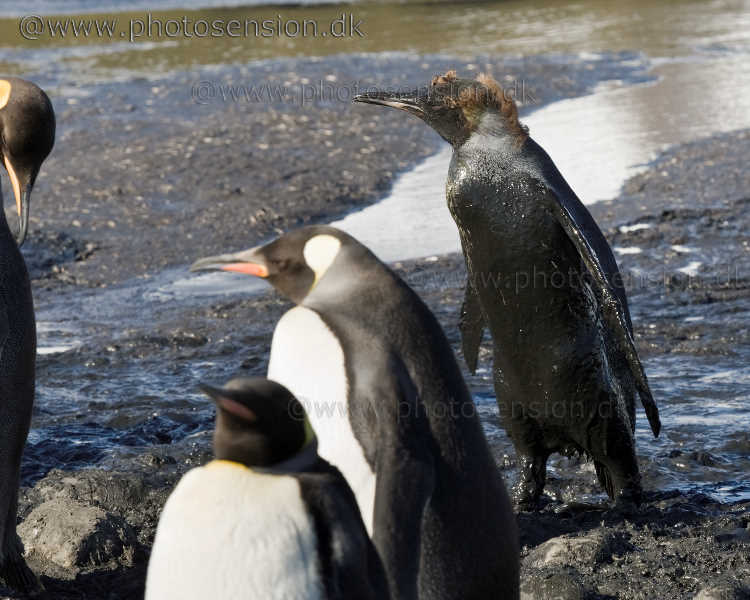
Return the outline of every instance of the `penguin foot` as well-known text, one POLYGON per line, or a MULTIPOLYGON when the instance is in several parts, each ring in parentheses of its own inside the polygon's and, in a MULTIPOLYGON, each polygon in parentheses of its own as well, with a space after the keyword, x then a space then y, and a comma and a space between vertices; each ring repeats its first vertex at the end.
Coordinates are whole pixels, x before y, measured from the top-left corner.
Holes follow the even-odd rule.
POLYGON ((642 493, 640 487, 633 488, 631 487, 627 487, 620 490, 614 499, 614 503, 613 510, 629 516, 638 512, 642 501, 642 493))
POLYGON ((513 488, 512 496, 517 511, 536 511, 540 509, 540 500, 542 496, 546 479, 546 468, 547 454, 538 454, 533 456, 523 455, 519 455, 520 475, 519 480, 513 488))
POLYGON ((588 512, 597 512, 595 511, 603 512, 609 510, 611 506, 606 502, 588 502, 570 501, 562 504, 554 509, 555 514, 566 514, 573 515, 588 512))
POLYGON ((594 459, 595 472, 600 483, 610 498, 614 498, 614 489, 615 487, 609 470, 604 463, 594 459))
POLYGON ((518 500, 514 501, 514 509, 516 513, 529 512, 538 512, 541 507, 538 501, 533 500, 529 499, 525 499, 520 501, 518 500))
POLYGON ((21 555, 14 557, 7 557, 0 567, 0 579, 6 586, 30 596, 34 596, 45 589, 37 577, 28 566, 21 555))
POLYGON ((524 482, 520 482, 513 488, 512 495, 513 502, 516 512, 535 512, 541 510, 547 503, 543 498, 542 493, 537 493, 536 486, 532 485, 524 485, 524 482))

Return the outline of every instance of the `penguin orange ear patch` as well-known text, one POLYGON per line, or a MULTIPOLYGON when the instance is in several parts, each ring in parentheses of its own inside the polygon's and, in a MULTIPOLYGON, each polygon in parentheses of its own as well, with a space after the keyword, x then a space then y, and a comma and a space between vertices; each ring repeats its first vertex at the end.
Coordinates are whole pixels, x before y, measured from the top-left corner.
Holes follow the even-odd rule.
POLYGON ((11 91, 11 86, 10 82, 6 80, 0 79, 0 109, 4 108, 8 102, 10 97, 11 91))
POLYGON ((257 415, 247 407, 234 400, 225 397, 221 397, 216 400, 219 407, 231 414, 250 423, 257 421, 257 415))

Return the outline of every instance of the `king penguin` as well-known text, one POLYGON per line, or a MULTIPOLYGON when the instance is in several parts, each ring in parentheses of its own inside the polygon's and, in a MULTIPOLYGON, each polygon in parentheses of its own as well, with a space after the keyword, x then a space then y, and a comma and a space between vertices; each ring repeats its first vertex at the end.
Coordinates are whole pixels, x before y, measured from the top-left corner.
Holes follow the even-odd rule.
POLYGON ((40 585, 22 557, 23 547, 16 533, 17 505, 21 458, 30 426, 35 386, 36 331, 33 303, 27 269, 19 248, 27 234, 30 195, 41 165, 52 149, 55 137, 55 116, 50 100, 42 90, 32 83, 16 78, 0 79, 0 159, 8 174, 14 194, 19 218, 19 230, 14 240, 4 210, 0 210, 0 539, 0 578, 6 585, 24 592, 35 591, 40 585))
POLYGON ((460 322, 464 355, 470 370, 474 373, 484 326, 489 325, 494 347, 494 384, 504 422, 518 454, 521 476, 515 490, 516 503, 522 508, 535 508, 545 485, 547 459, 552 452, 582 452, 592 457, 598 478, 610 497, 628 506, 641 500, 641 485, 634 440, 636 397, 640 397, 655 437, 661 428, 658 411, 636 349, 626 295, 614 256, 599 227, 542 148, 529 137, 528 130, 519 123, 516 104, 491 77, 481 76, 477 81, 461 79, 452 71, 433 79, 431 85, 411 93, 372 92, 355 97, 354 101, 398 108, 421 118, 454 147, 447 180, 447 205, 458 227, 469 277, 460 322))
POLYGON ((383 566, 365 529, 352 492, 340 472, 318 456, 316 437, 299 402, 285 387, 264 378, 234 378, 222 388, 201 387, 218 405, 213 441, 216 460, 187 472, 170 495, 160 517, 147 574, 145 600, 236 600, 244 597, 267 600, 388 600, 388 592, 383 566))
POLYGON ((393 272, 353 237, 332 227, 312 226, 289 232, 270 243, 248 251, 198 260, 191 269, 235 271, 262 277, 297 305, 282 316, 274 331, 268 376, 289 388, 303 403, 320 440, 320 454, 340 469, 354 491, 365 524, 385 565, 391 596, 400 600, 443 600, 516 599, 519 593, 519 553, 516 522, 504 484, 491 454, 472 399, 442 328, 422 300, 393 272))

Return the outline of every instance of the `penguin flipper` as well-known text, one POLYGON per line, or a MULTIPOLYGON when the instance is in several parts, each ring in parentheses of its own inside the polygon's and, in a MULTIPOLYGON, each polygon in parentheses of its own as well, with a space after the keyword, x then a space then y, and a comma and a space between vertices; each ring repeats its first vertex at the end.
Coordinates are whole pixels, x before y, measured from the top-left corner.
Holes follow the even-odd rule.
POLYGON ((386 403, 372 403, 378 418, 378 445, 375 470, 377 474, 372 539, 383 562, 392 599, 417 598, 417 574, 419 570, 422 515, 435 486, 434 464, 430 447, 423 441, 429 438, 429 416, 419 397, 418 392, 402 360, 394 355, 388 357, 387 378, 379 384, 388 388, 376 391, 378 398, 382 398, 387 391, 397 401, 386 403))
POLYGON ((479 349, 482 339, 485 326, 485 322, 478 294, 470 278, 468 278, 466 283, 464 300, 461 309, 459 324, 462 342, 462 349, 467 366, 471 374, 475 374, 477 366, 479 349))
POLYGON ((367 532, 353 492, 338 469, 320 458, 316 472, 308 472, 297 475, 304 499, 315 519, 320 544, 325 544, 318 549, 328 558, 320 563, 324 566, 322 574, 331 600, 341 600, 355 598, 359 600, 388 600, 389 595, 386 577, 381 560, 367 532))
POLYGON ((583 226, 576 218, 576 214, 563 202, 555 191, 545 186, 546 191, 545 198, 546 208, 557 220, 573 243, 594 281, 601 310, 605 320, 612 330, 626 357, 650 425, 654 436, 658 437, 661 426, 658 409, 651 393, 647 378, 637 352, 629 323, 628 314, 605 271, 599 258, 586 235, 583 226))

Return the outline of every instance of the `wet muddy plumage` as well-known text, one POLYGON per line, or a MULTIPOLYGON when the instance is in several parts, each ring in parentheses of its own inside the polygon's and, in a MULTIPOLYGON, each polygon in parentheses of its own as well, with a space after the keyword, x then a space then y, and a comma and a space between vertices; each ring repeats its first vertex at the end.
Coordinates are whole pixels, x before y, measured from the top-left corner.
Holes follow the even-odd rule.
POLYGON ((480 77, 478 81, 462 80, 451 72, 434 79, 430 87, 410 95, 369 93, 354 100, 408 109, 436 129, 454 148, 446 189, 448 206, 457 225, 469 275, 461 318, 462 345, 468 366, 475 371, 484 326, 488 326, 494 342, 494 386, 505 424, 519 456, 521 477, 515 491, 516 501, 523 507, 534 506, 544 489, 547 457, 553 452, 583 452, 592 457, 601 483, 611 498, 640 502, 641 488, 634 439, 636 397, 640 397, 655 436, 661 423, 634 345, 626 296, 612 252, 592 217, 565 181, 543 149, 534 142, 518 121, 514 103, 491 78, 480 77))

